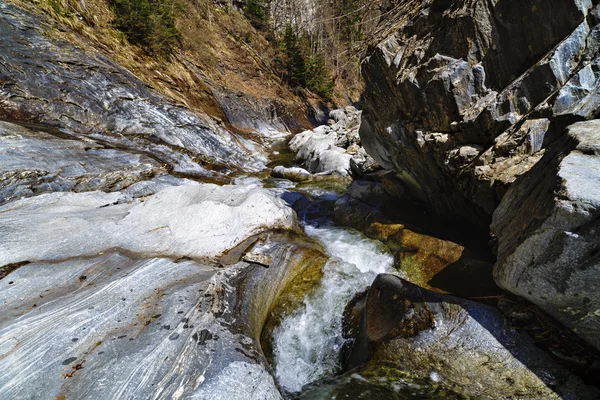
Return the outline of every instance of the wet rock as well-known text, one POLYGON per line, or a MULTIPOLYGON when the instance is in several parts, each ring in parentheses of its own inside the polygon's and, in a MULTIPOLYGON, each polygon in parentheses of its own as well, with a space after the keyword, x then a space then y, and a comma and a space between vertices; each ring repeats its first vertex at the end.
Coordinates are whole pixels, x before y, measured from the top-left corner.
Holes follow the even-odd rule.
POLYGON ((12 233, 1 235, 2 263, 10 259, 22 259, 26 254, 37 253, 31 261, 9 271, 10 281, 0 279, 0 356, 0 398, 27 398, 43 393, 52 398, 61 396, 91 398, 178 396, 184 398, 257 400, 282 398, 267 368, 260 344, 260 333, 283 288, 324 257, 319 246, 296 233, 295 213, 272 191, 250 186, 220 186, 183 181, 181 186, 157 185, 157 192, 135 200, 121 192, 55 193, 14 201, 2 207, 0 230, 12 233), (215 264, 225 256, 239 260, 244 252, 270 258, 268 270, 253 263, 215 264))
POLYGON ((278 178, 287 179, 291 181, 298 182, 305 181, 311 179, 311 173, 306 170, 302 168, 296 167, 292 167, 288 168, 281 166, 277 166, 271 171, 271 176, 278 178))
MULTIPOLYGON (((500 292, 492 277, 493 261, 469 247, 476 247, 472 243, 467 247, 452 240, 440 219, 430 215, 416 204, 412 204, 389 195, 380 183, 368 181, 353 181, 345 196, 340 197, 335 203, 334 218, 338 224, 353 227, 369 237, 381 241, 395 254, 395 267, 404 278, 420 286, 443 292, 448 292, 466 297, 495 295, 500 292), (408 210, 403 214, 397 209, 408 210)), ((456 226, 450 225, 447 229, 456 233, 456 226)), ((454 240, 459 236, 455 235, 454 240)))
POLYGON ((510 188, 494 215, 492 228, 498 238, 498 261, 494 270, 494 276, 499 285, 535 303, 597 348, 600 348, 600 295, 598 291, 600 282, 600 120, 594 120, 569 126, 560 141, 556 142, 533 169, 510 188))
POLYGON ((147 154, 171 166, 175 171, 196 176, 217 176, 232 169, 258 170, 265 161, 261 148, 254 142, 231 134, 207 116, 194 113, 184 107, 174 104, 107 57, 95 51, 87 51, 47 33, 56 28, 44 16, 36 16, 12 4, 3 2, 0 6, 0 35, 3 39, 0 45, 0 119, 40 124, 56 128, 73 135, 84 135, 98 143, 147 154))
POLYGON ((587 387, 579 380, 553 361, 547 354, 535 347, 530 338, 511 329, 497 310, 477 303, 429 291, 412 284, 394 275, 380 274, 368 291, 363 313, 362 330, 356 338, 352 354, 347 360, 346 369, 352 368, 364 362, 368 363, 356 371, 394 370, 409 374, 414 378, 428 380, 463 396, 483 398, 519 398, 592 399, 598 396, 597 390, 587 387))

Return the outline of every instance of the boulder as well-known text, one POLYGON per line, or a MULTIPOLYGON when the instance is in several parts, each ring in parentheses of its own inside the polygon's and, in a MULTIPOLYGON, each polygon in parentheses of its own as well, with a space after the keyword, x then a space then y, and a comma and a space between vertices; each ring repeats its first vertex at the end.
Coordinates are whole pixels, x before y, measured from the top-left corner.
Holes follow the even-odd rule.
POLYGON ((327 126, 322 126, 310 131, 305 131, 295 136, 289 143, 290 149, 296 153, 295 161, 306 167, 310 172, 317 173, 325 173, 336 172, 343 176, 347 176, 350 169, 350 160, 352 156, 345 153, 344 149, 334 145, 338 139, 338 134, 333 131, 327 126))
POLYGON ((296 182, 300 182, 305 181, 311 179, 311 173, 306 170, 302 168, 296 167, 292 167, 288 168, 281 166, 277 166, 271 171, 271 176, 278 178, 287 179, 296 182))
POLYGON ((354 306, 357 314, 362 316, 361 322, 355 325, 358 329, 351 352, 347 353, 345 360, 345 370, 367 363, 354 372, 366 376, 366 372, 380 371, 372 379, 394 380, 394 376, 408 375, 415 379, 422 379, 465 397, 505 399, 515 398, 526 399, 593 399, 599 395, 597 389, 587 387, 576 377, 557 364, 545 353, 536 347, 528 336, 511 329, 498 311, 478 303, 429 291, 412 284, 394 275, 380 274, 373 283, 364 300, 358 300, 354 306))
POLYGON ((568 127, 560 141, 556 142, 532 170, 513 184, 494 213, 492 228, 498 239, 498 260, 494 270, 494 277, 500 286, 535 303, 600 350, 600 231, 600 119, 575 124, 568 127))
POLYGON ((566 126, 578 120, 594 118, 600 110, 598 91, 600 83, 598 48, 599 10, 597 0, 537 0, 525 3, 507 1, 481 2, 437 0, 425 0, 420 2, 399 1, 390 20, 399 22, 389 28, 362 64, 365 81, 364 106, 360 131, 361 142, 369 154, 384 168, 394 170, 415 196, 426 199, 440 215, 456 215, 485 229, 508 187, 537 163, 544 152, 566 126))
POLYGON ((161 256, 175 259, 183 257, 214 262, 218 262, 222 254, 228 252, 249 238, 264 231, 275 229, 292 230, 297 229, 296 215, 284 202, 268 190, 251 186, 221 186, 188 182, 184 185, 167 187, 148 198, 133 199, 119 192, 53 193, 15 201, 0 207, 0 235, 2 242, 0 249, 0 266, 24 261, 59 260, 71 257, 91 256, 117 248, 128 253, 154 257, 161 256))
POLYGON ((329 125, 323 125, 311 130, 305 131, 295 136, 289 142, 290 149, 296 153, 295 161, 306 167, 311 173, 330 173, 334 172, 345 177, 351 172, 357 177, 374 171, 379 168, 378 164, 370 157, 360 145, 360 139, 358 134, 361 112, 352 107, 348 107, 344 109, 331 110, 330 115, 329 125))

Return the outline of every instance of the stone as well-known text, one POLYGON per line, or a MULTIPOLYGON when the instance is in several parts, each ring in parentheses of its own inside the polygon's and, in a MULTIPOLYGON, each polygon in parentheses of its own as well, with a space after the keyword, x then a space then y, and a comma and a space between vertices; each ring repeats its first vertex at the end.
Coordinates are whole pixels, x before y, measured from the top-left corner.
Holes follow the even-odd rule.
POLYGON ((351 172, 358 177, 378 169, 378 165, 360 146, 360 140, 358 133, 361 112, 352 107, 344 109, 331 110, 330 115, 329 125, 324 125, 297 134, 289 142, 290 149, 297 154, 294 161, 304 166, 312 173, 336 173, 346 178, 351 172))
POLYGON ((360 301, 356 305, 362 310, 362 327, 354 339, 352 351, 346 359, 345 371, 367 362, 353 372, 360 374, 371 371, 382 372, 374 377, 393 385, 395 377, 406 373, 413 378, 422 379, 461 396, 483 398, 513 398, 592 399, 598 396, 598 390, 586 386, 577 378, 552 360, 547 354, 535 347, 531 338, 508 327, 507 323, 497 310, 475 302, 437 293, 421 288, 393 275, 381 273, 372 284, 361 308, 360 301))
POLYGON ((494 271, 495 280, 500 286, 527 299, 540 307, 600 350, 600 277, 600 119, 572 124, 566 130, 562 139, 554 144, 531 171, 511 186, 493 216, 492 228, 498 239, 498 259, 494 271))
POLYGON ((398 2, 391 21, 402 21, 393 25, 390 21, 388 32, 368 54, 362 65, 362 74, 366 81, 360 137, 363 147, 382 167, 395 171, 415 197, 426 199, 440 215, 454 215, 486 229, 496 208, 509 187, 539 161, 543 152, 557 139, 564 128, 575 121, 594 118, 600 112, 598 54, 599 8, 598 1, 556 0, 514 4, 508 1, 481 2, 426 0, 416 5, 408 1, 398 2))
POLYGON ((168 187, 147 198, 131 199, 119 192, 53 193, 15 201, 0 207, 0 235, 2 239, 0 254, 0 265, 26 261, 49 260, 59 260, 71 257, 91 256, 116 248, 146 257, 167 256, 175 259, 183 257, 217 262, 222 254, 231 250, 250 237, 270 229, 297 230, 296 214, 285 203, 269 190, 250 186, 219 186, 211 184, 200 184, 188 181, 185 185, 168 187))
POLYGON ((11 285, 0 279, 0 302, 4 311, 0 318, 0 397, 5 398, 30 398, 42 393, 51 398, 70 397, 99 398, 165 396, 187 398, 246 400, 282 399, 262 352, 259 338, 271 310, 285 287, 303 274, 307 267, 324 258, 317 245, 298 236, 266 233, 259 243, 274 259, 269 269, 258 267, 254 264, 239 263, 224 270, 192 260, 171 260, 167 257, 139 258, 114 251, 90 257, 65 258, 61 260, 32 262, 10 273, 11 285))
POLYGON ((375 182, 353 181, 345 196, 340 197, 335 203, 334 218, 337 223, 357 229, 370 238, 378 240, 385 244, 394 255, 394 266, 403 278, 422 287, 444 293, 451 293, 465 297, 488 296, 498 295, 500 291, 491 276, 493 263, 477 252, 451 240, 439 238, 448 235, 439 229, 440 223, 439 219, 428 220, 427 216, 418 213, 418 207, 405 202, 402 207, 412 211, 405 214, 388 215, 383 212, 402 204, 400 200, 390 197, 382 185, 375 182), (439 228, 434 231, 431 227, 439 228))
POLYGON ((40 131, 33 130, 14 124, 0 121, 0 204, 23 197, 28 197, 42 193, 59 191, 64 192, 75 191, 79 192, 99 190, 106 191, 117 191, 122 190, 137 182, 166 174, 164 168, 156 161, 142 154, 134 154, 101 146, 92 141, 69 140, 40 131))
POLYGON ((281 166, 277 166, 271 171, 271 176, 278 178, 287 179, 296 182, 300 182, 310 180, 312 176, 312 174, 306 170, 302 168, 296 167, 292 167, 288 168, 281 166))
POLYGON ((317 244, 299 235, 295 214, 280 197, 280 191, 251 186, 221 186, 161 177, 131 185, 125 192, 48 193, 13 201, 0 207, 0 261, 0 389, 0 398, 32 398, 42 393, 51 398, 175 397, 245 400, 282 399, 261 349, 260 334, 282 290, 318 261, 323 263, 326 258, 317 244), (257 265, 258 256, 268 268, 257 265))

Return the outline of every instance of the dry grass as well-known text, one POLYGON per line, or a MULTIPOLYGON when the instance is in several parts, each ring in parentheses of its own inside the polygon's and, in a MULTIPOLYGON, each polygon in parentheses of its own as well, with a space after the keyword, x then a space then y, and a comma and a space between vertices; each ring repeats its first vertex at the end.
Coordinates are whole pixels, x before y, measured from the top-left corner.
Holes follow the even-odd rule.
POLYGON ((106 0, 8 0, 15 4, 38 13, 44 13, 56 22, 56 27, 46 34, 65 39, 86 51, 99 51, 107 55, 145 82, 175 102, 196 111, 208 114, 226 121, 226 117, 212 94, 210 87, 224 87, 254 96, 281 100, 296 109, 304 106, 271 69, 277 53, 260 33, 255 30, 245 18, 236 11, 215 6, 211 0, 181 1, 183 11, 178 19, 177 25, 182 35, 180 48, 170 60, 151 57, 138 47, 128 43, 124 35, 111 25, 115 15, 106 0))

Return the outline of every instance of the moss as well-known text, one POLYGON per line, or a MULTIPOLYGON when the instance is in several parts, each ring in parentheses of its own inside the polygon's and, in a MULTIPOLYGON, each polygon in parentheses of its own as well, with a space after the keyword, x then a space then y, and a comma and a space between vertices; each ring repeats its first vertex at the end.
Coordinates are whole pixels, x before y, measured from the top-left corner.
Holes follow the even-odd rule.
POLYGON ((266 322, 265 322, 261 336, 261 346, 265 355, 268 359, 272 359, 272 349, 271 340, 273 330, 280 324, 282 319, 296 310, 301 306, 305 297, 313 293, 317 288, 323 275, 323 269, 327 261, 327 257, 319 250, 314 249, 312 250, 305 250, 305 255, 295 268, 299 273, 288 283, 275 300, 266 322))
POLYGON ((315 189, 321 190, 329 192, 334 192, 339 195, 340 195, 346 192, 351 181, 349 179, 334 175, 329 175, 327 176, 318 176, 309 181, 303 182, 298 184, 297 188, 310 192, 315 189))
POLYGON ((359 369, 358 374, 374 385, 380 385, 396 387, 403 387, 407 389, 417 398, 430 399, 466 399, 467 397, 454 391, 450 388, 434 382, 428 378, 424 378, 406 371, 400 370, 391 364, 383 362, 369 362, 359 369))

